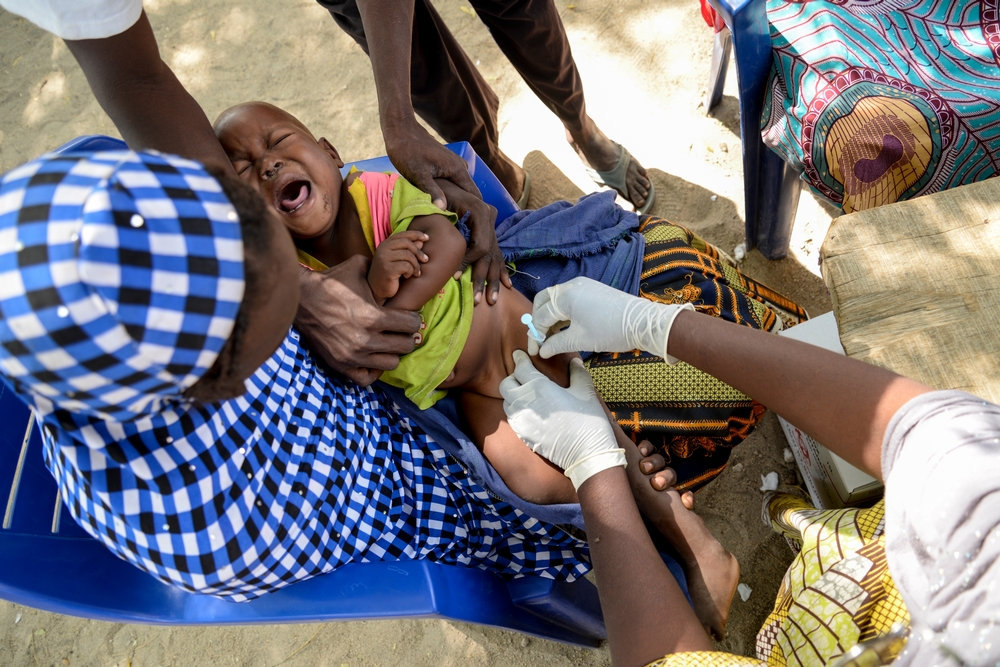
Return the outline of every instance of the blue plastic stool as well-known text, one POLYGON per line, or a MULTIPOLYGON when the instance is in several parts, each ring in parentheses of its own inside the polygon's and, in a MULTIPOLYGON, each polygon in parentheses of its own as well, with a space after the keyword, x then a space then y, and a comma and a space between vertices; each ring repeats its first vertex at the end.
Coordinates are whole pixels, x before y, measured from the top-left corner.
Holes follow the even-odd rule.
POLYGON ((759 125, 767 81, 772 62, 772 52, 766 13, 766 0, 708 0, 720 15, 729 29, 716 33, 715 38, 711 77, 708 88, 707 105, 709 112, 721 98, 729 57, 728 32, 735 52, 739 94, 740 128, 743 156, 746 219, 745 236, 747 249, 757 247, 764 256, 770 259, 779 259, 787 255, 792 227, 797 209, 802 183, 797 170, 764 145, 759 130, 759 125))
MULTIPOLYGON (((443 618, 495 626, 580 646, 595 647, 606 635, 596 588, 584 578, 572 584, 531 576, 507 582, 495 574, 472 568, 432 563, 426 560, 351 564, 245 603, 231 603, 164 584, 111 553, 104 545, 88 536, 75 522, 60 499, 55 482, 42 462, 41 437, 30 410, 5 383, 0 382, 0 505, 3 521, 0 531, 0 598, 48 611, 101 620, 166 625, 227 625, 427 617, 443 618)), ((486 199, 504 216, 517 210, 513 200, 465 142, 448 145, 470 165, 470 172, 486 199)), ((57 151, 116 150, 125 148, 123 141, 92 135, 71 141, 57 151)), ((386 157, 360 163, 364 168, 391 170, 386 157)))

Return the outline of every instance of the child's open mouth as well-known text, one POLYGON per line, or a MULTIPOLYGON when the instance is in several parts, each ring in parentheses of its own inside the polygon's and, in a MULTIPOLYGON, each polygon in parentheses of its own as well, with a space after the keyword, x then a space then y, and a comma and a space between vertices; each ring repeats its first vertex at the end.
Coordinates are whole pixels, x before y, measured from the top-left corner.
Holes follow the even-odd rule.
POLYGON ((281 188, 276 197, 279 209, 287 213, 293 212, 300 208, 308 199, 311 191, 311 185, 308 181, 302 180, 294 180, 281 188))

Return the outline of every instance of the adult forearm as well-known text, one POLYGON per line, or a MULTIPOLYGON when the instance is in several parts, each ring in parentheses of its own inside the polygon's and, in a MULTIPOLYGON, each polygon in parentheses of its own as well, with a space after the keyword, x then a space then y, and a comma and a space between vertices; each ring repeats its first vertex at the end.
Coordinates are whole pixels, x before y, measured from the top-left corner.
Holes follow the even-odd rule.
POLYGON ((886 427, 898 409, 911 398, 932 389, 879 367, 860 362, 807 344, 740 326, 705 315, 687 311, 678 314, 671 331, 668 345, 670 354, 722 380, 778 413, 848 461, 881 479, 881 446, 886 427))
POLYGON ((228 170, 232 168, 214 133, 205 113, 160 57, 155 37, 144 12, 136 24, 121 34, 104 39, 67 41, 67 45, 85 73, 94 95, 132 149, 153 149, 194 159, 206 164, 228 170))
POLYGON ((378 97, 381 128, 384 134, 416 123, 410 95, 410 74, 414 0, 358 0, 358 7, 364 27, 378 97))
POLYGON ((581 485, 578 492, 583 513, 614 665, 631 667, 646 664, 669 653, 712 649, 712 645, 674 578, 664 564, 651 541, 631 495, 624 468, 614 467, 596 474, 581 485))

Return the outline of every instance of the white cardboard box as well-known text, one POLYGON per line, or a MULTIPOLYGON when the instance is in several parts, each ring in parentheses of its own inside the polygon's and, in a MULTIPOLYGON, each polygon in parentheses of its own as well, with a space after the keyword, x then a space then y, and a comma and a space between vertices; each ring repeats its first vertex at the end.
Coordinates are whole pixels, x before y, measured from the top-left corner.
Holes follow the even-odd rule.
MULTIPOLYGON (((837 509, 858 504, 882 494, 882 484, 870 476, 845 461, 779 415, 779 420, 813 503, 819 509, 837 509)), ((840 354, 845 354, 840 342, 835 318, 831 311, 778 334, 789 338, 809 343, 840 354)))

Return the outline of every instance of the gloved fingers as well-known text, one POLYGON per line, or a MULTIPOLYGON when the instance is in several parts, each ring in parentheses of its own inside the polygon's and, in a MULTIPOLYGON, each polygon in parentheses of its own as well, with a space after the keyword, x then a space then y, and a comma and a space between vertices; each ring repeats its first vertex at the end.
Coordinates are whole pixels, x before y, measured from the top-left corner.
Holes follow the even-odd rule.
POLYGON ((576 330, 571 326, 560 331, 553 332, 548 333, 546 339, 541 345, 539 349, 539 354, 543 359, 547 359, 559 354, 579 351, 579 343, 576 338, 576 330))
POLYGON ((515 368, 513 376, 522 386, 533 380, 541 379, 547 380, 543 374, 535 368, 528 354, 521 350, 515 350, 513 356, 515 363, 515 368))
POLYGON ((562 292, 567 285, 555 285, 537 293, 534 299, 532 313, 533 324, 539 332, 547 335, 550 328, 559 321, 567 319, 566 315, 558 308, 557 303, 562 292))
POLYGON ((527 351, 529 356, 538 356, 539 352, 539 345, 537 341, 533 336, 529 335, 528 340, 527 351))
POLYGON ((569 365, 569 369, 570 383, 569 392, 581 400, 587 402, 596 401, 597 397, 592 378, 590 374, 581 359, 573 358, 569 365))
POLYGON ((509 401, 516 397, 516 390, 521 387, 521 384, 514 375, 511 375, 502 380, 499 386, 499 390, 504 400, 504 407, 506 412, 508 405, 508 401, 509 401))

